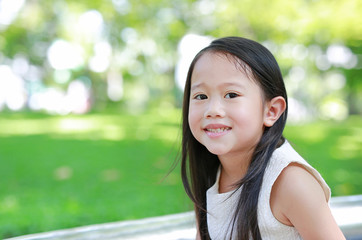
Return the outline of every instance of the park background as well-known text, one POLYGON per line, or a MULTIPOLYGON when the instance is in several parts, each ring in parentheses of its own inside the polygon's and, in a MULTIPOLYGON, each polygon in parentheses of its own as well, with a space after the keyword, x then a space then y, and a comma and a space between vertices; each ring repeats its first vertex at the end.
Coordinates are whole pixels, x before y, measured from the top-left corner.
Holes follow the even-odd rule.
POLYGON ((182 88, 188 64, 196 52, 215 38, 234 35, 247 37, 262 43, 275 55, 283 73, 289 97, 290 111, 285 135, 295 147, 312 165, 318 169, 331 187, 333 196, 362 194, 362 119, 362 1, 354 0, 274 0, 242 1, 224 0, 76 0, 0 0, 0 238, 106 222, 135 219, 188 211, 193 207, 183 191, 178 166, 174 164, 179 155, 182 88))

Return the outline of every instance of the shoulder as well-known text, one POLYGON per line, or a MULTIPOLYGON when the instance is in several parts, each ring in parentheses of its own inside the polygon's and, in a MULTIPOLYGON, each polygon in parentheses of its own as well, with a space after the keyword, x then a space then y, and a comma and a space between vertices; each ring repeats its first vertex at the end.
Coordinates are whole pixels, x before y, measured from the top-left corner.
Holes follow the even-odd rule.
MULTIPOLYGON (((324 195, 322 189, 315 178, 308 172, 301 165, 297 163, 291 163, 286 167, 285 167, 278 177, 273 185, 270 198, 270 203, 272 211, 274 215, 278 220, 284 224, 289 225, 293 225, 290 220, 285 214, 292 208, 299 202, 301 204, 311 200, 316 199, 313 195, 319 196, 320 194, 324 195)), ((327 202, 326 200, 323 201, 327 202)))
POLYGON ((317 194, 322 194, 324 198, 325 202, 328 202, 328 197, 325 195, 322 187, 314 175, 311 174, 306 168, 306 166, 296 162, 292 162, 282 170, 280 174, 276 180, 274 184, 272 192, 275 190, 281 193, 287 193, 288 196, 292 194, 301 195, 307 193, 314 195, 317 194))
MULTIPOLYGON (((315 177, 300 164, 296 163, 291 163, 281 172, 273 186, 270 199, 270 204, 273 214, 277 220, 286 225, 293 226, 297 229, 304 239, 308 239, 323 235, 328 233, 328 236, 331 232, 337 236, 341 236, 341 233, 331 213, 328 203, 328 199, 321 185, 315 177)), ((330 238, 333 239, 344 239, 342 238, 330 238)))
POLYGON ((331 194, 330 189, 325 181, 318 171, 315 169, 297 153, 291 145, 286 141, 281 147, 275 150, 266 171, 267 179, 271 186, 269 186, 270 190, 268 191, 274 192, 274 189, 278 187, 278 185, 283 185, 287 184, 287 186, 283 186, 283 188, 288 187, 292 188, 291 190, 296 190, 296 194, 297 193, 303 190, 312 190, 308 184, 312 184, 314 186, 319 190, 321 189, 325 196, 327 202, 328 202, 331 194))

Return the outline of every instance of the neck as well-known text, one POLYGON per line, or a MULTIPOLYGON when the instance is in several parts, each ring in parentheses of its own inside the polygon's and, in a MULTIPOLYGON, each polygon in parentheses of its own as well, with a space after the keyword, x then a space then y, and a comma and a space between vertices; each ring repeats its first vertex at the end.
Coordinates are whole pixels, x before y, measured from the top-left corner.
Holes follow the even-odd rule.
POLYGON ((221 193, 230 191, 235 189, 235 184, 241 180, 245 175, 246 174, 251 161, 252 153, 252 151, 249 152, 245 154, 239 154, 232 156, 219 156, 219 159, 221 163, 221 170, 219 184, 219 192, 221 193))

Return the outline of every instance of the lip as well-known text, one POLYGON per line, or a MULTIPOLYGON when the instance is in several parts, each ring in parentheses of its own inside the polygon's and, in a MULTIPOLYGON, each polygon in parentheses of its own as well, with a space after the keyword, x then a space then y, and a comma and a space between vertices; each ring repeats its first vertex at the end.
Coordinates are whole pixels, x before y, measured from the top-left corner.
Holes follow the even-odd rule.
POLYGON ((226 125, 222 124, 207 124, 203 129, 207 135, 211 138, 215 138, 223 136, 227 134, 232 128, 226 125))

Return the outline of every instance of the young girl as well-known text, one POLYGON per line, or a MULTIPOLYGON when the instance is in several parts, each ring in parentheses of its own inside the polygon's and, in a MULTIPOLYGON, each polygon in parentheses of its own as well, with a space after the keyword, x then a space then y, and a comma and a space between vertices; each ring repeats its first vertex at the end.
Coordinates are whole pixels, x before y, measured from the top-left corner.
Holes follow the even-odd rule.
POLYGON ((190 66, 185 87, 183 109, 182 178, 186 192, 195 204, 197 228, 197 239, 256 239, 345 239, 333 217, 329 207, 330 189, 317 171, 298 155, 282 135, 287 117, 287 95, 278 64, 272 55, 265 47, 251 40, 235 37, 229 37, 216 40, 197 54, 190 66))

